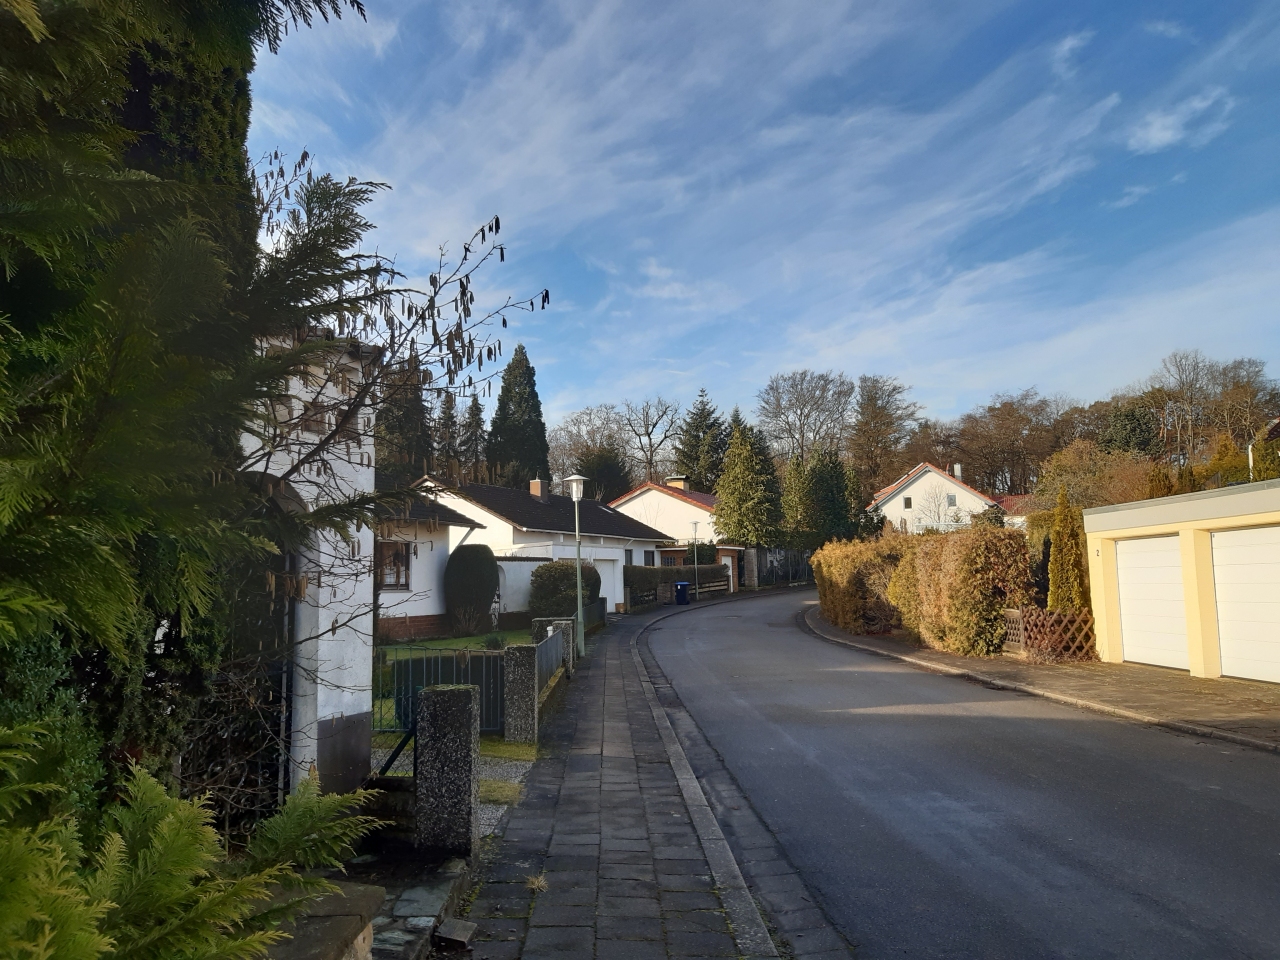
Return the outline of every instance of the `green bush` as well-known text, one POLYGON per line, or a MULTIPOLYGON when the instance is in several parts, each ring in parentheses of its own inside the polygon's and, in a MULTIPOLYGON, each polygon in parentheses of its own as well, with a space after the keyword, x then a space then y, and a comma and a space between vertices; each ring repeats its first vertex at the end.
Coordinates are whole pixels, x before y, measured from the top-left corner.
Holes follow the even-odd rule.
POLYGON ((443 581, 446 609, 453 635, 457 637, 472 636, 491 630, 494 626, 491 615, 493 603, 499 584, 499 569, 492 550, 486 545, 461 545, 451 553, 446 564, 443 581))
MULTIPOLYGON (((577 615, 576 575, 575 560, 560 560, 538 565, 531 575, 530 610, 532 617, 565 617, 577 615)), ((583 562, 582 567, 583 601, 584 605, 592 603, 599 599, 601 588, 600 574, 593 565, 583 562)))
MULTIPOLYGON (((632 589, 633 594, 645 594, 655 591, 660 583, 672 583, 680 581, 695 582, 695 569, 692 565, 682 566, 664 566, 660 567, 628 565, 623 568, 624 586, 632 589)), ((729 570, 725 565, 706 564, 696 567, 696 582, 706 583, 727 578, 729 570)))

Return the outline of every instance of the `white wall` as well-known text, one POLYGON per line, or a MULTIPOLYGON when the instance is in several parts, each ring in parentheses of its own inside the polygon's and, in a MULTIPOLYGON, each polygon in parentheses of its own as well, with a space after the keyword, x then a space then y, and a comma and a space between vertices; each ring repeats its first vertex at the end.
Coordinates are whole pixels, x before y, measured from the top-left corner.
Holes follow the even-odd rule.
POLYGON ((907 532, 915 532, 919 523, 967 523, 972 515, 988 508, 989 502, 946 474, 929 467, 881 504, 882 514, 899 529, 905 519, 907 532), (903 503, 907 497, 911 499, 912 507, 908 510, 903 503), (948 505, 947 496, 955 497, 954 507, 948 505))
POLYGON ((409 590, 382 588, 379 593, 379 615, 384 617, 423 616, 443 615, 446 611, 443 589, 443 576, 449 553, 450 528, 431 528, 427 523, 396 524, 391 531, 390 540, 406 541, 412 544, 409 566, 409 590), (416 548, 416 556, 412 554, 412 548, 416 548))
POLYGON ((658 490, 649 488, 613 508, 618 511, 662 532, 678 543, 687 543, 693 540, 693 522, 698 521, 697 534, 698 542, 711 542, 720 539, 715 529, 713 516, 708 510, 658 490))
POLYGON ((500 574, 500 612, 504 613, 525 611, 529 610, 531 580, 533 572, 541 563, 524 560, 504 560, 500 557, 498 563, 500 574))

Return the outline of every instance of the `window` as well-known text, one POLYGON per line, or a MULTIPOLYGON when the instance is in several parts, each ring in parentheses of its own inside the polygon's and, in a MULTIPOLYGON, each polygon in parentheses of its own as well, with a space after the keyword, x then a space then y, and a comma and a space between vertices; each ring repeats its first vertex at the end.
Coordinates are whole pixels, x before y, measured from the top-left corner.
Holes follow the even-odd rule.
POLYGON ((662 559, 662 566, 671 566, 673 567, 677 565, 675 557, 668 556, 664 556, 662 559))
POLYGON ((326 412, 322 404, 305 402, 303 406, 303 412, 301 422, 301 429, 305 432, 318 435, 322 435, 328 432, 326 412))
POLYGON ((644 566, 650 567, 655 566, 655 551, 651 550, 643 550, 644 566))
POLYGON ((624 561, 625 565, 633 565, 633 549, 625 549, 624 552, 625 557, 624 561))
POLYGON ((376 544, 376 558, 379 586, 384 590, 409 590, 410 543, 385 541, 376 544))
POLYGON ((947 496, 947 504, 948 508, 955 508, 957 505, 957 500, 956 495, 952 494, 947 496))
POLYGON ((908 496, 903 498, 903 509, 908 510, 912 509, 912 498, 908 496))

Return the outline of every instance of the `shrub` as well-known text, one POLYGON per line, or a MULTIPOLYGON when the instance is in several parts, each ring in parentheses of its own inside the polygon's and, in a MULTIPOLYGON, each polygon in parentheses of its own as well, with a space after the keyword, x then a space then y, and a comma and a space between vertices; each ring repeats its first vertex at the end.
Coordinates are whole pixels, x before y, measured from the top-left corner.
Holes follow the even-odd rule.
POLYGON ((454 636, 459 637, 475 635, 493 629, 492 608, 499 584, 499 570, 492 551, 488 546, 465 544, 456 548, 449 556, 444 573, 444 590, 446 610, 454 636))
MULTIPOLYGON (((633 594, 645 594, 655 591, 659 584, 683 581, 695 583, 695 569, 692 565, 655 567, 628 565, 623 567, 624 586, 632 588, 633 594)), ((696 567, 696 578, 698 582, 706 583, 727 578, 729 569, 724 565, 703 564, 696 567)))
MULTIPOLYGON (((533 618, 575 616, 577 611, 576 574, 575 560, 559 560, 539 565, 532 573, 530 595, 530 612, 533 618)), ((601 583, 600 574, 593 565, 586 562, 582 563, 583 605, 594 603, 600 597, 601 583)))
POLYGON ((1058 503, 1053 515, 1050 552, 1047 609, 1062 613, 1089 609, 1088 580, 1086 543, 1081 510, 1068 502, 1065 486, 1059 488, 1058 503))
POLYGON ((829 622, 856 634, 885 633, 901 622, 897 610, 887 595, 890 581, 902 557, 908 538, 900 534, 892 534, 870 541, 831 541, 811 557, 822 613, 829 622))

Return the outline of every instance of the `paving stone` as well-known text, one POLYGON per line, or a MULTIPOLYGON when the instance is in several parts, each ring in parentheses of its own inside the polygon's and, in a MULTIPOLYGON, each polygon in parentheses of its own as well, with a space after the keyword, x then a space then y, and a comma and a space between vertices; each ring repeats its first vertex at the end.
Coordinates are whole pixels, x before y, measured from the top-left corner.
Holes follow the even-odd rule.
POLYGON ((667 931, 694 932, 708 932, 729 933, 729 927, 725 915, 718 911, 708 910, 682 912, 676 915, 667 914, 665 922, 667 931))
POLYGON ((705 859, 701 845, 682 845, 680 846, 654 846, 653 855, 656 860, 701 860, 705 859))
POLYGON ((496 940, 523 940, 527 930, 527 921, 522 918, 477 918, 471 915, 470 919, 477 923, 476 939, 485 941, 496 940))
POLYGON ((599 869, 599 875, 601 879, 621 879, 652 880, 654 876, 654 867, 647 864, 638 865, 632 864, 601 863, 599 869))
POLYGON ((728 933, 668 931, 665 941, 668 953, 672 956, 706 957, 715 956, 737 956, 736 943, 728 933))
POLYGON ((540 897, 534 906, 529 922, 530 927, 547 926, 585 926, 595 923, 595 908, 594 904, 574 905, 547 904, 540 897))
POLYGON ((602 916, 596 920, 596 935, 598 939, 625 939, 658 940, 663 939, 663 921, 657 918, 626 916, 602 916))
POLYGON ((681 875, 666 874, 658 876, 658 885, 662 891, 704 891, 708 892, 714 890, 714 884, 710 876, 694 875, 681 875))
POLYGON ((517 960, 521 957, 522 943, 517 941, 488 941, 476 943, 472 954, 473 960, 517 960))
POLYGON ((679 875, 689 875, 710 874, 709 864, 703 859, 698 860, 654 860, 654 869, 658 874, 679 875))
POLYGON ((677 912, 699 910, 718 910, 721 906, 719 899, 713 893, 694 891, 682 891, 662 890, 660 897, 662 906, 665 911, 677 912))
POLYGON ((653 880, 607 879, 599 880, 598 890, 601 895, 610 896, 656 898, 659 894, 658 884, 653 880))
POLYGON ((597 941, 596 960, 666 960, 668 953, 661 942, 634 940, 608 940, 602 939, 597 941))
POLYGON ((521 956, 526 960, 536 960, 543 957, 560 959, 566 957, 591 957, 594 949, 594 927, 534 927, 529 929, 521 956))
POLYGON ((598 900, 597 912, 599 916, 651 917, 656 918, 660 917, 660 906, 658 900, 654 898, 632 897, 617 897, 601 895, 598 900))
POLYGON ((647 850, 631 851, 624 851, 609 850, 601 852, 600 859, 602 864, 611 863, 652 866, 654 860, 653 854, 647 850))
POLYGON ((601 842, 601 853, 617 851, 650 851, 650 844, 646 836, 635 838, 604 837, 601 842))

